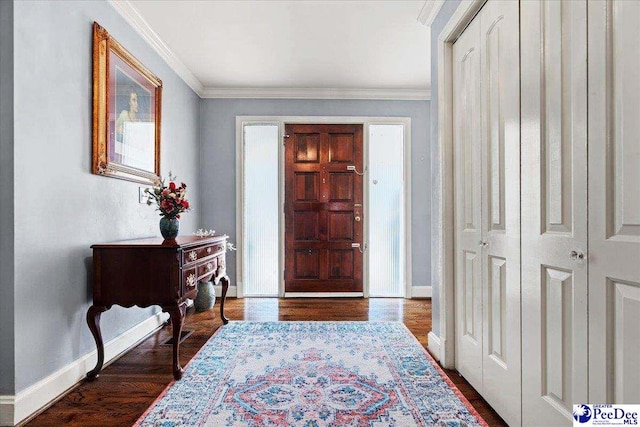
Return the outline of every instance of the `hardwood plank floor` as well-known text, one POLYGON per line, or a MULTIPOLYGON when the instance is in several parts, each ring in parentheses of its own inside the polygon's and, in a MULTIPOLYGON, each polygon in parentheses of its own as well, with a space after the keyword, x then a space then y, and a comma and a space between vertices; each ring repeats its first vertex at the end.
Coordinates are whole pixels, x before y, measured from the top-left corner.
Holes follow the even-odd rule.
MULTIPOLYGON (((77 426, 81 427, 98 426, 131 426, 172 380, 171 368, 172 346, 161 344, 171 337, 171 327, 165 327, 152 335, 101 371, 98 381, 83 381, 46 410, 25 425, 32 426, 77 426)), ((307 320, 323 321, 372 320, 402 321, 426 349, 428 333, 431 329, 431 300, 379 299, 287 299, 261 298, 257 299, 228 299, 225 305, 225 314, 231 321, 238 320, 268 321, 307 320)), ((194 331, 181 345, 180 361, 184 367, 188 362, 222 324, 218 314, 219 307, 217 303, 212 310, 201 313, 194 313, 192 308, 187 312, 184 329, 194 331)), ((504 422, 481 397, 456 371, 446 370, 447 374, 490 426, 506 426, 504 422)))

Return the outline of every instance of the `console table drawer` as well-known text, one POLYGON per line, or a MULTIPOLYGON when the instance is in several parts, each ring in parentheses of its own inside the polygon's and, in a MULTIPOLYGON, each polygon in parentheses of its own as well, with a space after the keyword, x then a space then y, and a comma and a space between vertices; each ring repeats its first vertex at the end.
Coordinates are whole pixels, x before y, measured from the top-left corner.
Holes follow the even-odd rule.
POLYGON ((197 273, 195 265, 194 267, 187 268, 183 270, 183 276, 184 292, 186 293, 194 289, 198 282, 197 277, 198 279, 197 273))
POLYGON ((218 264, 218 260, 217 258, 213 258, 208 261, 198 265, 197 268, 197 274, 198 278, 201 278, 210 274, 215 273, 218 264))
POLYGON ((216 244, 190 250, 185 251, 183 255, 184 256, 183 263, 186 264, 191 263, 210 256, 224 252, 225 247, 224 243, 216 244))

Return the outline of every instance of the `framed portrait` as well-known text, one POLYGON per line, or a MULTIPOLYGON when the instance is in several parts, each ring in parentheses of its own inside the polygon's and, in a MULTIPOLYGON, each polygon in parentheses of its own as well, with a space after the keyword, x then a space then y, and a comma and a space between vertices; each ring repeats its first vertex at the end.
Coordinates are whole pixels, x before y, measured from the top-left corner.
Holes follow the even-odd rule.
POLYGON ((117 42, 103 27, 94 21, 93 28, 93 150, 92 173, 147 184, 154 184, 160 179, 160 134, 162 81, 150 71, 117 42))

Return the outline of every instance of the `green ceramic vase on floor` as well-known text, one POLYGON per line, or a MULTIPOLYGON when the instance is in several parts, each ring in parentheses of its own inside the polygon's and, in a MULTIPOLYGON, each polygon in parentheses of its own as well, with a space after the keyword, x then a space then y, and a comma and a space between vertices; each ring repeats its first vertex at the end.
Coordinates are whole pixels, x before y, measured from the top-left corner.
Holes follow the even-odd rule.
POLYGON ((205 311, 210 309, 214 306, 215 302, 215 291, 212 281, 206 282, 199 282, 197 286, 198 287, 198 291, 194 304, 196 311, 200 312, 205 311))

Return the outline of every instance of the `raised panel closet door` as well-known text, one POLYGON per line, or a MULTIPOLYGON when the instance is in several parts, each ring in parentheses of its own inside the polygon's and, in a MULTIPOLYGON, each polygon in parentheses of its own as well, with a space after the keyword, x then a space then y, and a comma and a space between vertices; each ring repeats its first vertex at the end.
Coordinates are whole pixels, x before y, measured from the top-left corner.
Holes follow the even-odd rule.
POLYGON ((482 130, 481 134, 482 152, 482 224, 484 247, 481 253, 483 292, 483 397, 511 426, 520 424, 521 412, 520 291, 521 287, 520 266, 520 120, 519 41, 519 1, 487 1, 479 15, 481 26, 481 92, 482 130))
POLYGON ((454 146, 455 248, 456 347, 456 366, 458 370, 477 391, 482 391, 482 286, 481 241, 482 237, 481 212, 481 130, 480 89, 480 23, 476 18, 453 45, 454 77, 453 87, 454 101, 454 146))
POLYGON ((640 68, 640 1, 597 1, 588 2, 589 136, 588 149, 589 187, 589 403, 640 403, 640 80, 637 73, 640 68))
POLYGON ((523 426, 560 426, 572 424, 572 404, 589 402, 587 392, 587 262, 578 258, 578 253, 585 253, 587 248, 587 1, 560 2, 553 0, 545 0, 538 2, 521 2, 522 120, 522 357, 523 426))

